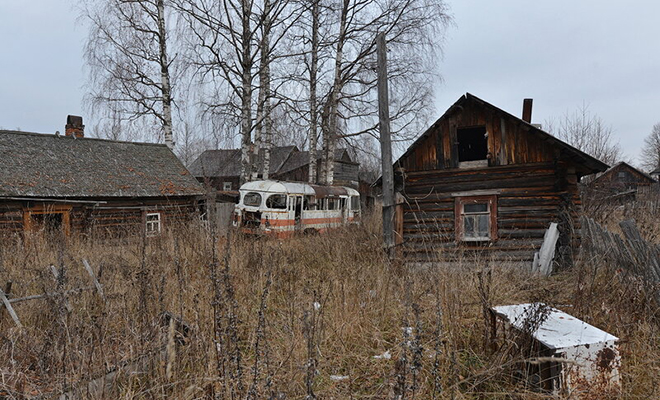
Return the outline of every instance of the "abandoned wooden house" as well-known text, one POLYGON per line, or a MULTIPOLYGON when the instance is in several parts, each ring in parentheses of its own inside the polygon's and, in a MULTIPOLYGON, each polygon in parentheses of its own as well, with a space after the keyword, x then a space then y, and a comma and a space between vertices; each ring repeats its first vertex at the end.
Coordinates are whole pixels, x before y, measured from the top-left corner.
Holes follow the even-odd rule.
MULTIPOLYGON (((220 150, 208 150, 202 153, 190 166, 191 173, 201 182, 207 184, 216 189, 223 192, 237 191, 239 187, 241 164, 241 149, 222 149, 220 150)), ((271 151, 269 174, 269 179, 287 181, 294 181, 307 182, 309 167, 309 151, 300 151, 296 146, 285 146, 281 147, 273 147, 271 151)), ((335 150, 334 165, 334 185, 357 187, 359 164, 352 160, 346 148, 335 150)))
POLYGON ((657 183, 653 177, 633 167, 625 162, 619 162, 597 177, 588 183, 584 189, 584 193, 590 202, 595 202, 613 204, 620 204, 633 201, 637 198, 637 193, 650 186, 657 183))
POLYGON ((551 222, 559 222, 558 255, 563 262, 571 262, 571 249, 578 243, 579 235, 574 233, 579 227, 578 213, 581 207, 578 184, 581 177, 606 170, 607 165, 565 143, 530 123, 532 100, 526 99, 523 106, 523 118, 518 118, 468 93, 451 106, 428 130, 421 135, 394 164, 395 172, 400 176, 395 221, 397 244, 406 260, 415 262, 468 260, 476 254, 486 255, 491 260, 531 263, 534 254, 541 246, 545 231, 551 222))
POLYGON ((99 139, 85 138, 82 117, 68 116, 65 135, 9 131, 0 131, 0 234, 9 235, 41 230, 51 233, 68 235, 74 232, 97 235, 115 235, 144 232, 153 236, 177 221, 188 220, 197 214, 203 189, 166 145, 115 141, 99 139))

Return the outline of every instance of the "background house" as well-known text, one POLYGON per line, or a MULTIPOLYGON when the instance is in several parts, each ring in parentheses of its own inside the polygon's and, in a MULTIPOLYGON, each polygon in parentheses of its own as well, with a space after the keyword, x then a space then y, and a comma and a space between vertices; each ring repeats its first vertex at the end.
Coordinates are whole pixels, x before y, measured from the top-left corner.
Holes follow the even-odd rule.
POLYGON ((624 162, 619 162, 597 177, 588 183, 584 189, 584 193, 590 202, 611 203, 619 204, 636 200, 638 191, 647 192, 650 186, 657 183, 651 176, 639 170, 624 162))
POLYGON ((73 232, 108 234, 121 234, 128 231, 155 234, 176 221, 188 219, 197 212, 203 189, 166 145, 124 142, 85 138, 81 117, 68 116, 65 135, 7 131, 0 131, 0 233, 9 234, 41 230, 68 235, 73 232))
MULTIPOLYGON (((241 165, 241 149, 235 149, 222 150, 208 150, 202 153, 190 166, 190 171, 200 182, 207 183, 212 187, 220 191, 238 191, 241 165)), ((309 160, 309 151, 300 151, 296 146, 272 147, 269 174, 269 179, 308 182, 309 160)), ((359 164, 353 161, 346 149, 336 149, 334 160, 334 185, 357 187, 359 164)))
POLYGON ((560 259, 570 263, 571 246, 576 244, 575 230, 579 230, 578 213, 581 206, 577 183, 582 176, 607 170, 607 165, 561 141, 531 123, 531 99, 525 101, 522 120, 468 93, 451 106, 394 164, 395 171, 402 175, 401 200, 397 207, 396 222, 397 240, 406 259, 411 261, 452 260, 469 256, 476 250, 496 260, 531 263, 534 251, 539 248, 550 222, 558 222, 560 231, 559 248, 560 259))

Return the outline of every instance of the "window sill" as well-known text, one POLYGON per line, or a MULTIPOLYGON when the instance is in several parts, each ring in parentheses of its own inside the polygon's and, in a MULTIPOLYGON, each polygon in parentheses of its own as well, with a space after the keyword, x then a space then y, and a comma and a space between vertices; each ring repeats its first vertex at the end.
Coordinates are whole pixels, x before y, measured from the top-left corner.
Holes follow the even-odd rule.
POLYGON ((468 169, 479 168, 488 167, 488 161, 489 160, 486 159, 482 160, 467 161, 459 162, 458 164, 458 168, 461 169, 468 169))

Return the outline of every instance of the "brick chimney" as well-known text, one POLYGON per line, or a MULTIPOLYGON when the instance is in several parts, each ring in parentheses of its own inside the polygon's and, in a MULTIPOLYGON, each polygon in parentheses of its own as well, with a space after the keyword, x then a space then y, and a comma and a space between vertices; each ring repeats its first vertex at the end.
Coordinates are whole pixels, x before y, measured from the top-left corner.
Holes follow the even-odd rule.
POLYGON ((67 122, 65 126, 65 136, 72 136, 75 138, 84 138, 84 129, 83 120, 81 116, 67 115, 67 122))
POLYGON ((523 105, 522 120, 526 122, 531 124, 533 99, 529 98, 525 98, 523 102, 523 105))

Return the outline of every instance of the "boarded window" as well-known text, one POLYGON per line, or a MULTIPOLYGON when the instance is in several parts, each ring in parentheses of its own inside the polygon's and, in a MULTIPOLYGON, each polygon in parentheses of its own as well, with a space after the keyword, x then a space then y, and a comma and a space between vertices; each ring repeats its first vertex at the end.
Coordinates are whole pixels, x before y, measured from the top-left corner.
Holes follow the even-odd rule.
POLYGON ((455 223, 456 239, 459 241, 488 241, 497 239, 497 208, 496 196, 490 196, 466 197, 457 197, 455 201, 455 213, 456 219, 455 223))
POLYGON ((487 140, 487 135, 486 128, 482 126, 478 127, 462 128, 457 129, 458 151, 459 162, 467 162, 472 161, 487 160, 488 151, 487 140))

